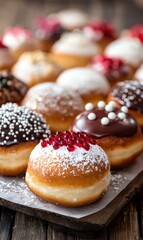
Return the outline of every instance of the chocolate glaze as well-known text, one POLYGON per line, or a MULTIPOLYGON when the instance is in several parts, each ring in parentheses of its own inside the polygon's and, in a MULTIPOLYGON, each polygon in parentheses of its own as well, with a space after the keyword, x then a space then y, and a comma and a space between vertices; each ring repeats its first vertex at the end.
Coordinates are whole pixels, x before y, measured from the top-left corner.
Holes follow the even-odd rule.
POLYGON ((22 82, 14 77, 11 73, 7 71, 4 71, 0 73, 0 105, 1 105, 7 102, 11 102, 20 103, 25 95, 28 89, 28 88, 25 83, 22 82))
POLYGON ((141 112, 143 112, 143 85, 141 84, 137 81, 127 81, 119 83, 112 89, 112 90, 111 94, 120 105, 124 105, 131 109, 141 112))
POLYGON ((36 141, 36 142, 40 140, 41 139, 47 138, 49 132, 48 127, 42 117, 37 113, 35 113, 28 109, 27 108, 18 106, 17 104, 8 103, 6 104, 1 106, 0 111, 0 146, 8 146, 26 142, 36 141))
MULTIPOLYGON (((97 138, 99 138, 109 136, 125 137, 129 137, 133 135, 137 132, 137 124, 135 120, 131 115, 127 114, 126 113, 126 117, 124 120, 120 120, 118 117, 114 120, 110 120, 110 123, 107 125, 102 125, 101 123, 101 119, 108 116, 108 112, 107 112, 104 110, 100 110, 99 108, 95 107, 95 108, 89 111, 86 111, 77 116, 73 124, 72 129, 72 130, 76 132, 79 131, 85 132, 94 136, 97 138), (89 120, 88 118, 88 114, 90 113, 95 113, 96 115, 96 119, 94 120, 89 120)), ((120 110, 115 110, 114 113, 117 114, 121 112, 120 110)))

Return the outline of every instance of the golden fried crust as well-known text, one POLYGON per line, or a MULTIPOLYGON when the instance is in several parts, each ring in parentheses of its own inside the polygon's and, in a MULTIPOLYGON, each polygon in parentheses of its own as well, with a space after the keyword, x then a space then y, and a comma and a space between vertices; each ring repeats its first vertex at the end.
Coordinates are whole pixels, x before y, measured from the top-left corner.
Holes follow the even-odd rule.
POLYGON ((37 144, 38 143, 32 142, 25 142, 27 143, 22 143, 14 145, 8 146, 4 146, 0 147, 0 175, 5 175, 12 176, 24 173, 26 171, 27 165, 29 158, 30 154, 33 149, 37 144))
POLYGON ((91 59, 91 57, 84 56, 80 56, 68 54, 58 53, 53 52, 53 53, 50 54, 50 58, 58 64, 65 70, 66 69, 77 67, 87 66, 89 63, 91 59))
POLYGON ((79 187, 73 184, 72 188, 71 185, 67 186, 63 185, 64 186, 60 186, 58 180, 55 186, 51 185, 51 182, 45 182, 39 179, 39 177, 28 170, 26 174, 26 182, 31 191, 41 198, 49 202, 53 202, 53 203, 62 205, 70 207, 75 207, 89 204, 98 200, 102 197, 107 190, 108 185, 109 187, 110 179, 110 171, 109 171, 99 180, 95 182, 93 181, 91 185, 86 187, 87 186, 82 185, 82 181, 79 187))
MULTIPOLYGON (((129 114, 131 114, 136 120, 141 127, 142 129, 143 127, 143 113, 139 112, 138 112, 134 110, 129 109, 129 114)), ((115 99, 112 95, 112 93, 110 93, 107 100, 109 102, 110 101, 114 101, 116 103, 117 107, 119 107, 120 109, 121 106, 116 99, 116 97, 115 99)))
POLYGON ((110 136, 98 139, 97 142, 104 150, 106 153, 109 159, 111 164, 111 168, 121 168, 127 165, 136 159, 137 156, 139 156, 143 149, 143 136, 140 128, 139 127, 137 133, 130 137, 120 137, 110 136))

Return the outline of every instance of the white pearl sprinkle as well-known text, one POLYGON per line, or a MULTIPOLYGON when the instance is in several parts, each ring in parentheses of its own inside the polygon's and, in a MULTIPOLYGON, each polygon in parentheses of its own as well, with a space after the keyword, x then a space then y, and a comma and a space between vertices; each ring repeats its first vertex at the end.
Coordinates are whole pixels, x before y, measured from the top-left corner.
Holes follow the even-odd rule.
POLYGON ((122 112, 127 113, 128 113, 128 108, 126 106, 122 106, 121 109, 122 112))
POLYGON ((111 101, 107 104, 111 105, 115 108, 116 108, 116 104, 115 101, 111 101))
POLYGON ((118 117, 120 120, 124 120, 126 118, 126 114, 122 112, 120 112, 119 114, 118 112, 118 117))
POLYGON ((105 110, 108 112, 110 112, 114 110, 114 107, 111 105, 107 104, 105 107, 105 110))
POLYGON ((109 123, 109 119, 107 117, 103 117, 101 120, 101 124, 104 125, 108 125, 109 123))
POLYGON ((110 112, 108 115, 108 118, 112 120, 114 120, 116 118, 116 114, 114 112, 110 112))
POLYGON ((106 104, 104 101, 99 101, 97 104, 98 108, 104 108, 106 104))
POLYGON ((89 120, 95 120, 96 118, 96 117, 95 113, 89 113, 87 117, 88 117, 89 120))
POLYGON ((94 107, 95 106, 91 103, 87 103, 85 106, 85 110, 88 111, 93 109, 94 107))

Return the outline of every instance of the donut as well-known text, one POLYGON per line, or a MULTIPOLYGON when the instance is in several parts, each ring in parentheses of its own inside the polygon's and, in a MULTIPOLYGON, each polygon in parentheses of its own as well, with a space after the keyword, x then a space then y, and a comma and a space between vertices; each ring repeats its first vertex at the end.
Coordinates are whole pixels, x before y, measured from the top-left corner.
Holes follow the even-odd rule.
POLYGON ((93 21, 88 23, 83 27, 83 31, 86 36, 90 39, 96 43, 98 43, 101 48, 102 52, 103 52, 107 45, 117 38, 118 36, 117 32, 114 27, 110 24, 106 22, 98 21, 93 21))
POLYGON ((13 66, 16 60, 15 58, 8 47, 5 45, 4 44, 1 39, 0 41, 0 70, 11 70, 12 66, 13 66))
POLYGON ((48 54, 41 51, 32 51, 34 52, 29 52, 23 53, 17 62, 12 69, 13 75, 20 79, 20 80, 24 82, 30 87, 43 82, 51 82, 55 81, 58 76, 61 72, 62 71, 58 64, 54 63, 49 57, 48 54))
POLYGON ((131 38, 123 37, 125 38, 120 38, 114 41, 107 46, 104 53, 108 56, 111 57, 115 57, 123 59, 126 63, 130 65, 133 71, 134 74, 135 72, 142 62, 143 60, 143 46, 141 42, 137 39, 135 38, 131 38))
POLYGON ((116 108, 116 104, 112 101, 106 105, 104 101, 99 101, 96 107, 91 103, 85 104, 85 111, 76 117, 71 127, 72 131, 78 132, 82 131, 92 135, 97 139, 97 144, 103 148, 107 155, 110 161, 112 169, 115 168, 121 168, 129 164, 142 152, 143 146, 143 138, 141 130, 137 124, 136 120, 128 113, 128 109, 125 105, 120 108, 116 108))
POLYGON ((58 21, 59 21, 63 28, 67 30, 67 31, 71 31, 75 29, 79 29, 83 27, 88 21, 88 17, 86 13, 78 9, 73 8, 73 10, 71 7, 70 9, 66 9, 49 15, 50 18, 55 19, 58 21))
POLYGON ((20 174, 24 173, 26 171, 27 165, 29 158, 30 153, 40 140, 40 139, 47 138, 49 131, 48 127, 45 122, 40 115, 29 110, 24 107, 21 107, 14 103, 3 104, 0 108, 0 175, 14 176, 20 174))
POLYGON ((110 182, 110 165, 107 157, 105 153, 102 148, 97 145, 94 137, 88 135, 83 133, 77 133, 71 132, 66 131, 66 132, 49 135, 47 139, 38 144, 31 153, 26 174, 26 182, 31 191, 41 198, 47 201, 66 206, 71 207, 75 207, 89 204, 96 201, 103 196, 107 189, 110 182))
POLYGON ((77 67, 79 68, 74 68, 66 70, 62 73, 61 73, 57 79, 56 83, 68 90, 73 90, 73 91, 78 93, 82 98, 85 104, 89 102, 91 102, 95 104, 100 100, 105 99, 110 90, 110 86, 106 78, 96 71, 95 70, 84 67, 77 67))
POLYGON ((137 24, 133 26, 129 29, 123 32, 124 34, 124 36, 132 38, 136 38, 137 39, 143 44, 143 24, 137 24))
POLYGON ((112 87, 118 82, 123 81, 127 79, 132 79, 132 70, 130 66, 123 60, 119 58, 115 57, 108 57, 105 55, 99 55, 95 57, 91 60, 91 64, 90 62, 89 67, 100 73, 107 78, 109 83, 112 87))
POLYGON ((50 51, 50 50, 52 46, 60 37, 65 30, 64 29, 61 25, 59 21, 55 19, 53 19, 49 17, 43 17, 39 19, 38 18, 37 28, 35 32, 35 36, 37 40, 37 45, 39 50, 40 49, 43 51, 50 51))
POLYGON ((83 102, 81 98, 78 94, 71 91, 67 91, 62 87, 55 83, 43 83, 35 86, 30 89, 27 93, 25 97, 22 102, 22 105, 24 105, 28 108, 41 114, 42 114, 48 125, 50 125, 50 128, 52 132, 68 130, 71 124, 74 119, 79 113, 83 111, 84 107, 84 106, 83 102))
POLYGON ((100 50, 99 46, 91 41, 81 32, 79 31, 74 31, 76 32, 67 33, 63 34, 61 38, 56 42, 55 43, 52 48, 51 51, 50 57, 56 62, 64 69, 68 69, 74 67, 79 67, 86 66, 90 61, 93 56, 99 54, 100 50))
POLYGON ((18 79, 13 76, 9 71, 3 71, 1 72, 0 73, 0 107, 3 103, 4 104, 8 102, 12 102, 15 103, 20 104, 25 95, 28 90, 28 88, 26 84, 22 82, 18 79))
POLYGON ((143 63, 137 70, 135 73, 134 78, 142 84, 143 82, 143 63))
POLYGON ((127 80, 127 81, 122 82, 117 84, 111 91, 108 96, 108 101, 112 101, 113 100, 116 104, 118 107, 124 106, 128 107, 129 111, 129 112, 136 120, 143 130, 143 85, 139 82, 134 80, 134 81, 127 80))
POLYGON ((7 46, 11 51, 13 55, 14 55, 17 60, 23 52, 28 51, 33 51, 37 49, 36 43, 34 40, 32 35, 33 35, 31 30, 30 29, 19 26, 15 26, 13 27, 9 27, 9 28, 5 30, 2 41, 3 41, 3 44, 7 46))

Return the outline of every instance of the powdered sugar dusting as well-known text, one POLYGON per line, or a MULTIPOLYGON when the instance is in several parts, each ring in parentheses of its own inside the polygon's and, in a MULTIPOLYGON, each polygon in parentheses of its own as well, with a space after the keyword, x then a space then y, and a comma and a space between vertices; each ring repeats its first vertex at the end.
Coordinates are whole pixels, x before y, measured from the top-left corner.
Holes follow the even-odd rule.
POLYGON ((94 92, 98 94, 100 93, 107 94, 109 91, 110 87, 108 82, 106 78, 99 73, 92 69, 86 68, 82 67, 84 68, 73 68, 65 71, 58 77, 57 82, 58 84, 66 89, 72 89, 77 92, 81 95, 84 95, 91 92, 94 92))
POLYGON ((79 95, 71 91, 66 91, 65 89, 58 85, 54 83, 43 83, 35 86, 30 89, 27 94, 23 102, 25 106, 33 110, 35 110, 41 113, 46 114, 46 116, 50 116, 53 114, 57 115, 58 114, 65 116, 72 116, 76 115, 83 110, 84 110, 84 106, 82 100, 79 95))
POLYGON ((113 188, 112 192, 113 191, 119 192, 117 191, 121 188, 119 187, 124 184, 127 178, 127 177, 117 173, 115 173, 111 175, 111 185, 113 188))
POLYGON ((90 143, 90 148, 88 151, 83 148, 76 147, 76 148, 73 152, 69 152, 66 146, 63 146, 56 150, 54 149, 52 145, 50 145, 44 148, 39 143, 32 152, 30 158, 30 165, 31 163, 33 169, 41 169, 43 176, 47 174, 47 172, 52 176, 56 175, 61 176, 66 176, 67 173, 74 176, 81 175, 81 170, 83 175, 86 174, 96 171, 102 171, 101 168, 105 170, 105 169, 109 168, 109 162, 107 157, 104 151, 97 145, 91 145, 90 143))

